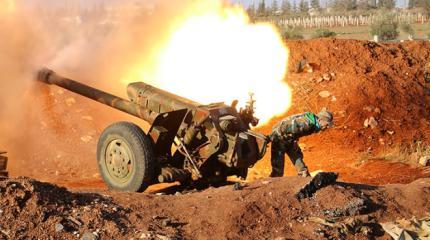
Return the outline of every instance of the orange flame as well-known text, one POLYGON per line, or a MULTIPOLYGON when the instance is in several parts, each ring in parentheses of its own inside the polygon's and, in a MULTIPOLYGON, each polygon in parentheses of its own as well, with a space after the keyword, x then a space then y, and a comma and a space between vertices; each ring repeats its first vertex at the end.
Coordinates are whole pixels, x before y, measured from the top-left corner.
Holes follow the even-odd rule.
POLYGON ((237 6, 225 5, 220 1, 206 0, 195 3, 185 15, 175 22, 173 30, 166 39, 168 40, 158 48, 157 58, 153 65, 146 63, 139 63, 130 71, 130 75, 124 78, 125 83, 133 81, 144 81, 163 89, 196 101, 205 104, 222 101, 229 103, 235 99, 239 100, 241 106, 245 105, 249 98, 249 92, 255 93, 256 103, 256 116, 261 119, 262 124, 274 116, 284 113, 291 105, 291 91, 288 85, 283 81, 287 70, 287 64, 289 52, 276 28, 269 24, 251 24, 248 17, 243 9, 237 6))
POLYGON ((6 14, 14 12, 16 8, 16 5, 15 0, 0 0, 0 14, 6 14))

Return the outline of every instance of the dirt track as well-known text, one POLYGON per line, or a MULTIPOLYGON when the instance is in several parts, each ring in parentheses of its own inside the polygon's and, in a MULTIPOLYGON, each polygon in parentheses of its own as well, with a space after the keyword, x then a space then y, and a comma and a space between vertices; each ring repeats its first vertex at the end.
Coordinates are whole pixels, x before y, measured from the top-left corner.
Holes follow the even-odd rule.
MULTIPOLYGON (((312 198, 299 201, 293 196, 299 188, 307 183, 309 179, 290 177, 286 178, 260 180, 247 184, 242 190, 234 191, 232 185, 203 191, 180 194, 164 195, 107 192, 103 191, 72 193, 63 188, 25 178, 0 180, 0 208, 2 217, 0 219, 0 239, 27 239, 31 238, 44 239, 75 239, 87 234, 94 233, 102 239, 273 239, 280 237, 284 239, 322 239, 330 236, 336 239, 390 239, 384 233, 378 223, 404 218, 422 217, 430 211, 430 179, 422 179, 407 185, 389 185, 385 187, 376 187, 356 184, 340 183, 326 187, 316 193, 312 198), (338 223, 343 223, 352 228, 343 234, 344 229, 337 227, 330 227, 314 222, 320 219, 331 219, 338 223)), ((175 187, 166 190, 165 193, 175 193, 175 187)))

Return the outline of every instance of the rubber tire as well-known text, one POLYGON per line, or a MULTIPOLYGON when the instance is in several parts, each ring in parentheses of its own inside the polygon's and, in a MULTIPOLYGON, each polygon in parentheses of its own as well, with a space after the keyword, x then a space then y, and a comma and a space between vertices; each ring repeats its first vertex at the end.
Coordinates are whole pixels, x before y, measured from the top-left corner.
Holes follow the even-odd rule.
POLYGON ((142 192, 153 182, 155 165, 155 159, 152 141, 149 136, 146 135, 141 128, 134 124, 129 122, 117 122, 106 128, 100 136, 97 148, 97 156, 99 171, 104 181, 110 189, 131 192, 142 192), (126 182, 121 184, 115 181, 110 175, 106 167, 105 160, 105 153, 110 142, 116 139, 122 139, 128 144, 132 153, 134 160, 134 166, 132 170, 130 179, 126 182))

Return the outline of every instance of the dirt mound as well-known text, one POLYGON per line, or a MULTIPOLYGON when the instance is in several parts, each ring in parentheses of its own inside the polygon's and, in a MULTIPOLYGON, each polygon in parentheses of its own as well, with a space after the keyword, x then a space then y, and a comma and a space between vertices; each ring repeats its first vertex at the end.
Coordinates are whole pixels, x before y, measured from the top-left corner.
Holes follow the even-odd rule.
POLYGON ((343 146, 357 146, 362 149, 372 146, 386 144, 404 143, 409 144, 415 141, 429 141, 430 110, 430 82, 425 81, 423 71, 430 55, 430 43, 422 41, 410 41, 403 43, 381 44, 372 42, 362 41, 331 39, 322 39, 318 40, 287 42, 291 50, 290 70, 294 70, 298 62, 303 59, 315 64, 314 72, 305 74, 291 74, 286 80, 293 85, 295 90, 293 107, 290 111, 307 110, 318 111, 320 107, 326 106, 336 112, 336 124, 348 138, 346 139, 338 138, 343 146), (377 123, 375 129, 363 127, 365 120, 373 117, 377 123), (320 95, 321 91, 328 91, 331 96, 325 97, 320 95), (327 80, 318 78, 325 74, 331 74, 327 80), (352 134, 346 134, 352 130, 356 131, 352 134))
POLYGON ((53 237, 57 239, 71 239, 76 238, 85 234, 97 235, 102 234, 107 238, 112 238, 123 235, 124 231, 129 230, 130 224, 126 216, 129 211, 114 203, 109 199, 98 194, 90 193, 72 193, 63 188, 26 178, 19 178, 17 179, 7 179, 0 180, 0 239, 27 239, 31 238, 44 239, 49 239, 53 237))
POLYGON ((271 239, 279 237, 286 239, 315 239, 332 237, 332 239, 388 239, 378 223, 404 218, 423 217, 430 209, 428 199, 430 195, 430 179, 423 179, 407 185, 389 185, 385 187, 377 187, 343 183, 339 182, 317 191, 314 196, 298 201, 295 195, 310 179, 290 177, 257 181, 241 185, 243 189, 237 190, 231 185, 219 188, 213 188, 198 192, 175 193, 178 187, 172 187, 159 194, 120 193, 116 192, 74 193, 50 184, 40 182, 26 178, 0 180, 0 208, 1 212, 0 225, 0 239, 23 239, 34 238, 43 239, 56 238, 73 239, 84 235, 90 239, 128 239, 132 238, 153 239, 271 239))
MULTIPOLYGON (((319 39, 306 41, 287 41, 291 53, 289 69, 290 73, 285 80, 293 87, 293 105, 288 114, 303 111, 318 111, 321 107, 326 107, 335 112, 337 131, 347 138, 335 137, 342 146, 353 146, 362 149, 381 144, 380 138, 384 138, 384 143, 388 145, 405 142, 409 144, 414 141, 428 140, 430 111, 430 84, 424 80, 423 70, 430 56, 430 43, 422 41, 412 41, 401 43, 380 44, 372 42, 352 40, 330 39, 319 39), (297 66, 304 58, 313 66, 313 72, 296 73, 297 66), (372 117, 377 121, 377 126, 373 129, 364 127, 365 120, 372 117), (319 93, 323 91, 327 91, 328 96, 319 93)), ((271 124, 261 130, 267 131, 271 124)))
MULTIPOLYGON (((376 43, 364 41, 333 39, 317 39, 305 41, 288 41, 287 44, 290 49, 289 73, 286 78, 293 90, 293 106, 285 115, 275 119, 258 130, 268 133, 276 122, 287 115, 308 111, 317 112, 323 107, 327 107, 335 113, 335 128, 323 133, 305 138, 301 141, 306 160, 312 170, 339 171, 343 180, 371 183, 376 182, 368 177, 374 175, 385 175, 388 165, 376 167, 375 171, 362 165, 370 158, 374 158, 382 153, 412 147, 430 142, 430 83, 425 81, 423 71, 430 55, 430 43, 422 41, 410 41, 402 43, 376 43), (314 70, 311 72, 296 73, 297 66, 304 58, 314 70), (368 176, 363 177, 361 172, 368 176)), ((400 179, 389 175, 376 184, 382 184, 399 182, 406 183, 428 174, 419 169, 404 169, 404 175, 400 179)), ((267 159, 256 168, 266 174, 269 170, 269 162, 267 159)), ((392 161, 407 161, 401 156, 393 156, 392 161)), ((295 171, 288 166, 287 173, 292 175, 295 171)))

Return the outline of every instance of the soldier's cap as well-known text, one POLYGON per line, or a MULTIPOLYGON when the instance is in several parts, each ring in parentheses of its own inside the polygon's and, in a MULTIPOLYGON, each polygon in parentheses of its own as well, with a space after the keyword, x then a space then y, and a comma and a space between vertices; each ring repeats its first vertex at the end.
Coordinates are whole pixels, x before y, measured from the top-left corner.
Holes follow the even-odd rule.
POLYGON ((326 122, 331 126, 333 125, 333 113, 332 113, 325 108, 323 108, 317 115, 318 118, 321 119, 326 122))

